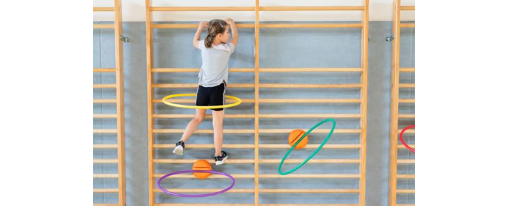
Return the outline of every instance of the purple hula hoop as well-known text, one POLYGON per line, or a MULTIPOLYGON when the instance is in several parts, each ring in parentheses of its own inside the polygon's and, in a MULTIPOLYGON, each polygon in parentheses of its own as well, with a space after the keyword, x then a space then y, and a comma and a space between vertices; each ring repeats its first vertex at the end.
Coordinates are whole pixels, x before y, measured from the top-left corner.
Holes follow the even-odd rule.
POLYGON ((235 184, 235 179, 230 175, 226 173, 217 171, 207 170, 185 170, 183 171, 179 171, 167 174, 160 178, 157 182, 157 187, 163 192, 172 195, 180 197, 205 197, 212 196, 224 193, 233 188, 235 184), (207 173, 218 174, 223 175, 228 177, 232 180, 232 184, 227 188, 223 190, 217 192, 204 194, 191 195, 189 194, 175 193, 167 190, 163 188, 160 184, 164 179, 170 176, 176 175, 178 174, 182 174, 184 173, 207 173))

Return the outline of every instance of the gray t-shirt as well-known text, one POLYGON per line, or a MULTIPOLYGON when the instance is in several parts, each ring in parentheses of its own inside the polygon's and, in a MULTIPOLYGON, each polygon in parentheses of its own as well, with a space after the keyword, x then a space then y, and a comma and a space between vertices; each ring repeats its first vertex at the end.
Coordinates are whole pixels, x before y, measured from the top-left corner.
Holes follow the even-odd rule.
POLYGON ((230 55, 234 52, 234 45, 230 43, 226 44, 214 45, 210 48, 206 48, 203 39, 199 43, 199 47, 201 51, 202 61, 202 65, 199 74, 198 73, 199 85, 206 87, 212 87, 217 86, 224 82, 228 83, 228 63, 230 55))

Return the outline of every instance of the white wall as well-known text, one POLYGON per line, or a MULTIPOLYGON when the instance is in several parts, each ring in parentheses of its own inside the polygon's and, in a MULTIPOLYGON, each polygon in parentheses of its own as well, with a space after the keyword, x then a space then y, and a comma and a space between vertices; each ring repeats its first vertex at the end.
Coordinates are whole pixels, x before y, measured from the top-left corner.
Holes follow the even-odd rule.
MULTIPOLYGON (((261 21, 356 21, 361 20, 361 12, 349 11, 319 11, 317 12, 261 12, 261 21)), ((255 12, 243 11, 241 12, 154 12, 154 21, 203 21, 215 18, 232 18, 238 21, 255 21, 255 12)), ((260 6, 357 6, 363 4, 363 0, 311 0, 273 0, 260 0, 260 6)), ((255 6, 255 0, 193 0, 191 2, 180 0, 152 0, 154 6, 206 6, 255 6)), ((370 0, 370 21, 392 21, 393 12, 393 0, 370 0)), ((123 21, 146 21, 145 12, 145 0, 122 0, 123 10, 123 21)), ((112 12, 93 12, 93 21, 112 21, 114 18, 112 12)), ((113 0, 93 0, 93 7, 107 6, 113 7, 113 0)), ((402 14, 402 20, 415 21, 415 12, 411 11, 404 11, 402 14)), ((401 0, 402 5, 415 5, 415 0, 401 0)))

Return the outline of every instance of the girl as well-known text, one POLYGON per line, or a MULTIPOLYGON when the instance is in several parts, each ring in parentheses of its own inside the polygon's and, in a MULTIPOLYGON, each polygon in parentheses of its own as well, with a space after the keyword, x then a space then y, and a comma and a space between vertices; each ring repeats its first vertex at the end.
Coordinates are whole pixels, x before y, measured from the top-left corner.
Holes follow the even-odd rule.
MULTIPOLYGON (((225 91, 228 80, 228 61, 230 56, 235 50, 238 40, 238 34, 236 26, 232 19, 222 20, 218 19, 214 19, 209 22, 201 22, 195 35, 193 42, 194 47, 201 50, 202 64, 201 69, 198 76, 199 80, 199 87, 197 93, 196 106, 212 106, 225 104, 225 91), (208 34, 204 40, 200 40, 203 28, 208 28, 208 34), (232 39, 230 43, 227 43, 230 37, 229 29, 231 29, 232 39)), ((216 165, 222 165, 228 157, 228 154, 222 150, 223 136, 223 127, 224 109, 212 109, 214 134, 215 156, 216 165)), ((206 109, 196 109, 196 113, 194 117, 187 126, 180 140, 176 145, 173 153, 183 156, 183 151, 185 147, 185 143, 201 123, 205 117, 206 109)))

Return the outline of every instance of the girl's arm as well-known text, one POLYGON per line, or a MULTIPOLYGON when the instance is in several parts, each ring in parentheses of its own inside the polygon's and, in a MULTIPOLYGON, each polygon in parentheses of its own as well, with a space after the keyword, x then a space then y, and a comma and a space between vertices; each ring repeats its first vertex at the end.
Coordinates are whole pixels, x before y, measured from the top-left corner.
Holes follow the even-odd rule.
POLYGON ((232 18, 231 20, 230 18, 225 21, 230 25, 231 30, 232 38, 231 42, 234 46, 236 48, 238 40, 238 33, 237 28, 235 23, 232 18))
POLYGON ((199 49, 199 43, 201 36, 203 28, 207 28, 208 26, 208 22, 200 22, 199 26, 196 32, 193 40, 193 44, 195 48, 199 49))

